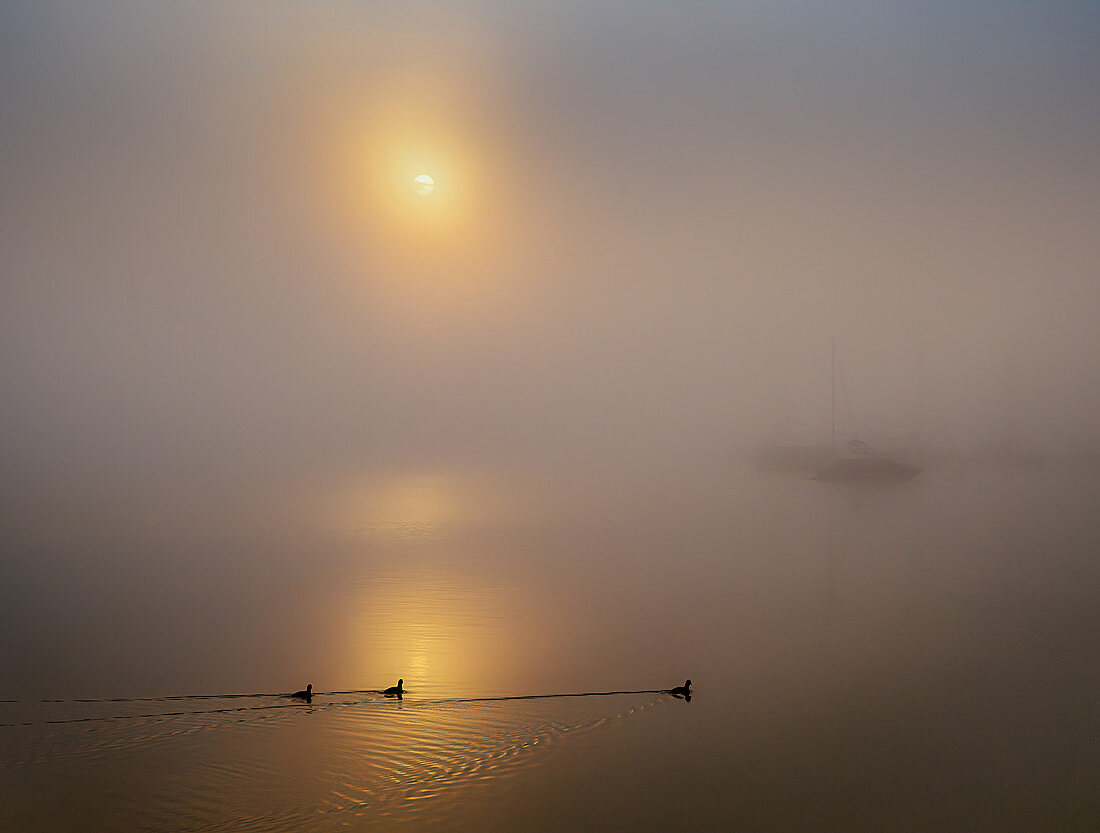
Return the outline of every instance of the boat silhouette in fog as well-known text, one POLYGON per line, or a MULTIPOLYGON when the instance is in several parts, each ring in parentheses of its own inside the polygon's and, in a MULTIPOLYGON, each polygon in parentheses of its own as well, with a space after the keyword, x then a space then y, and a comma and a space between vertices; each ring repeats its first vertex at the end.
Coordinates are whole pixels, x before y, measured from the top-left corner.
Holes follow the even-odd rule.
POLYGON ((910 480, 922 473, 923 468, 908 462, 901 462, 878 453, 862 440, 857 438, 850 439, 844 453, 838 444, 838 383, 844 388, 840 373, 835 339, 832 344, 831 441, 830 445, 778 445, 765 450, 759 455, 758 460, 762 467, 778 471, 803 471, 818 481, 872 484, 889 484, 910 480))

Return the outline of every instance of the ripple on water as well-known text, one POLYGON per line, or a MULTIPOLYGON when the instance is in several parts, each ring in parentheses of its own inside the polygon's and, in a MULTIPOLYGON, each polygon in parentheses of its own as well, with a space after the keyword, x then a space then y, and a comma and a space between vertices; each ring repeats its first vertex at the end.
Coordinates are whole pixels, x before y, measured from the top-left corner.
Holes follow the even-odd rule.
MULTIPOLYGON (((99 710, 116 719, 93 722, 4 727, 4 751, 0 763, 0 796, 48 795, 50 786, 65 782, 71 806, 96 806, 100 829, 226 829, 249 831, 284 830, 299 826, 338 826, 356 819, 422 824, 444 818, 475 789, 530 775, 553 746, 570 734, 590 732, 656 704, 658 695, 640 694, 614 697, 468 702, 383 700, 368 695, 288 708, 268 709, 261 698, 228 712, 205 705, 192 713, 142 717, 132 703, 99 710)), ((27 807, 23 831, 53 828, 57 825, 44 798, 42 807, 27 807)), ((84 706, 79 718, 92 717, 84 706)))

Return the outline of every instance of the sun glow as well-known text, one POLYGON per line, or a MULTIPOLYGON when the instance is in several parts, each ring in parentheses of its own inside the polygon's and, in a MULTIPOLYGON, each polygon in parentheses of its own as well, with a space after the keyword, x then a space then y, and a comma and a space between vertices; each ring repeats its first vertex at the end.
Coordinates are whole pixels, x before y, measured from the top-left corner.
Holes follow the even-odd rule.
POLYGON ((442 261, 450 270, 456 261, 490 254, 490 243, 499 239, 499 192, 486 165, 490 157, 498 168, 508 164, 499 139, 489 129, 474 94, 458 81, 419 78, 398 82, 384 89, 371 90, 353 107, 349 106, 332 129, 335 144, 329 181, 337 187, 332 202, 333 214, 344 221, 351 240, 362 246, 373 262, 387 256, 387 265, 406 269, 416 266, 435 267, 442 261))
POLYGON ((484 319, 515 312, 517 300, 513 291, 501 292, 511 279, 513 263, 530 256, 521 243, 519 192, 507 192, 500 183, 515 180, 509 146, 472 92, 453 83, 436 80, 395 84, 391 88, 367 91, 335 112, 326 136, 324 192, 318 202, 327 255, 338 259, 354 279, 345 285, 351 292, 369 291, 372 303, 385 302, 394 319, 419 328, 418 334, 433 340, 473 314, 484 319))
POLYGON ((344 166, 334 177, 346 187, 345 217, 355 226, 357 235, 365 232, 388 249, 400 249, 405 242, 423 255, 426 246, 452 251, 456 245, 480 242, 478 230, 485 220, 487 188, 479 139, 458 119, 439 125, 416 120, 398 108, 384 108, 348 132, 349 145, 344 166), (446 176, 447 188, 439 187, 442 176, 446 176))

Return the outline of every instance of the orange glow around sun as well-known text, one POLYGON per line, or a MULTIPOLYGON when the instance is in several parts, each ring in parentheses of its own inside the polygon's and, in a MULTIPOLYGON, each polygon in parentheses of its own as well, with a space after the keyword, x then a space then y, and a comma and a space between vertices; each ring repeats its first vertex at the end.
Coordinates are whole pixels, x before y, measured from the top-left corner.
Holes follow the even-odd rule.
POLYGON ((367 91, 331 108, 332 119, 323 129, 323 189, 318 209, 328 257, 337 259, 342 273, 352 277, 344 288, 364 299, 386 302, 395 320, 426 329, 425 338, 473 315, 485 321, 515 309, 514 265, 529 255, 520 243, 520 214, 516 209, 526 197, 504 184, 518 181, 504 132, 494 129, 497 122, 491 110, 462 92, 471 86, 422 80, 418 83, 396 84, 384 91, 367 91))
POLYGON ((390 93, 343 126, 334 180, 340 183, 340 212, 355 238, 373 248, 375 256, 385 250, 400 262, 430 262, 434 253, 445 259, 483 249, 493 207, 487 165, 488 143, 474 128, 474 121, 457 107, 444 105, 437 95, 418 90, 390 93))

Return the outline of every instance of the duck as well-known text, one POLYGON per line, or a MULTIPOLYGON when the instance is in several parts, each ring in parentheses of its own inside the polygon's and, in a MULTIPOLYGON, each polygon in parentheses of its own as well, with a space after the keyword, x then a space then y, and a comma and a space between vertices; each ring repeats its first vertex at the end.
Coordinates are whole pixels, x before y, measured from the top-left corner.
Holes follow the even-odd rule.
POLYGON ((386 689, 382 693, 386 696, 394 696, 401 698, 404 692, 403 685, 403 679, 399 679, 397 686, 392 686, 386 689))
POLYGON ((669 693, 677 697, 683 697, 690 700, 691 694, 691 680, 687 679, 684 685, 675 687, 669 690, 669 693))
POLYGON ((308 684, 306 689, 295 692, 290 696, 296 699, 301 699, 307 701, 311 701, 312 697, 312 684, 308 684))

